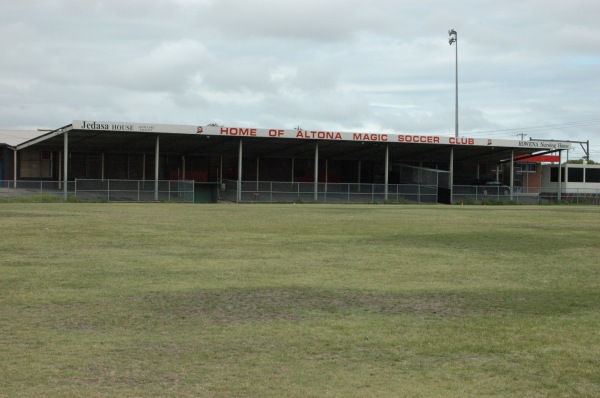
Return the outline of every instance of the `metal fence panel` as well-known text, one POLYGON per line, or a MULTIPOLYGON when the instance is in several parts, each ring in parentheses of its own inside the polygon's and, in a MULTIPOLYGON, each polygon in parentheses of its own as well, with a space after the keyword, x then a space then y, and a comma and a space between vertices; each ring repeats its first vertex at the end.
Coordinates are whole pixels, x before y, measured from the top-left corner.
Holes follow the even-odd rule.
POLYGON ((132 202, 169 201, 182 202, 194 202, 194 181, 182 181, 160 180, 157 185, 156 181, 140 180, 97 180, 79 179, 75 181, 76 185, 75 194, 78 200, 87 201, 109 201, 132 202))
MULTIPOLYGON (((283 202, 290 203, 304 202, 339 203, 384 203, 386 199, 386 184, 323 183, 316 184, 317 194, 315 200, 315 182, 267 182, 245 181, 240 184, 242 189, 240 202, 269 203, 283 202)), ((389 184, 387 188, 387 203, 402 203, 406 202, 419 203, 437 203, 437 186, 410 184, 389 184)), ((221 200, 237 201, 237 181, 225 180, 221 187, 221 200)))

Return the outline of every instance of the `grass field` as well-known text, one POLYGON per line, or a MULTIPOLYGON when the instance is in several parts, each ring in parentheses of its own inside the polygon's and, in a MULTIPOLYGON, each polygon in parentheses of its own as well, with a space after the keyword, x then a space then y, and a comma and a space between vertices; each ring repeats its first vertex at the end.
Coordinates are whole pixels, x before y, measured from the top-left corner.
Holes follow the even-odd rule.
POLYGON ((480 396, 515 397, 600 397, 600 207, 558 206, 410 206, 117 204, 8 204, 0 204, 0 396, 7 397, 399 397, 457 397, 480 396))

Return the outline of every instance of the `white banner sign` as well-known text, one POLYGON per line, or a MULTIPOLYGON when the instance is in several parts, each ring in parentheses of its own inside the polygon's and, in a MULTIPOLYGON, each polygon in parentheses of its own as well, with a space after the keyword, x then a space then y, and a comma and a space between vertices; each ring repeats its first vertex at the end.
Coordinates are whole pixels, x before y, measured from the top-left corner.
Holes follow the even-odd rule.
POLYGON ((130 123, 120 122, 92 121, 73 121, 72 125, 74 130, 150 133, 171 134, 194 134, 212 136, 247 137, 256 137, 280 139, 297 139, 343 141, 415 144, 428 144, 468 146, 503 147, 515 148, 548 149, 564 150, 571 149, 570 142, 553 141, 524 141, 483 138, 456 137, 428 135, 388 133, 356 133, 329 131, 270 129, 266 129, 239 127, 175 125, 130 123))

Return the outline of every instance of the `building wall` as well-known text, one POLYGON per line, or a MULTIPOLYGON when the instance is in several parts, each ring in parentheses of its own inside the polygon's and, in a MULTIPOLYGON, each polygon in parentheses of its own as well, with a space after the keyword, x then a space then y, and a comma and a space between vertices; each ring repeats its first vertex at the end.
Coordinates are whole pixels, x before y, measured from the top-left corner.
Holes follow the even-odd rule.
MULTIPOLYGON (((562 166, 562 173, 561 177, 563 192, 571 193, 600 190, 600 165, 589 165, 567 164, 562 166), (571 182, 569 179, 571 176, 571 182)), ((558 176, 558 165, 544 165, 542 173, 542 190, 553 192, 557 191, 559 187, 558 176)))

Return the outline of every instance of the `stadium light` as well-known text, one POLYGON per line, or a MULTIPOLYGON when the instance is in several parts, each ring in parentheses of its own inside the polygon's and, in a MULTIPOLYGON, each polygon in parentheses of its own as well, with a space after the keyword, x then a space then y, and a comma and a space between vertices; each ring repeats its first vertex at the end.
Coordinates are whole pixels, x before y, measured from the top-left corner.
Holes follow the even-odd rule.
POLYGON ((455 137, 458 137, 458 79, 458 66, 457 49, 458 45, 457 40, 457 33, 454 29, 448 30, 449 38, 449 45, 455 44, 455 137))

